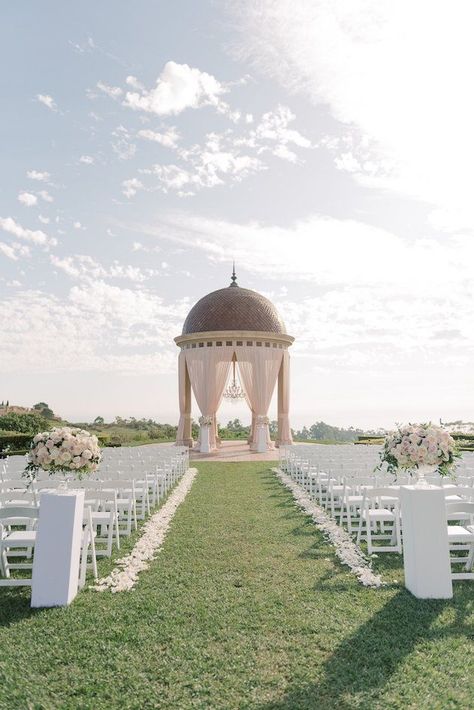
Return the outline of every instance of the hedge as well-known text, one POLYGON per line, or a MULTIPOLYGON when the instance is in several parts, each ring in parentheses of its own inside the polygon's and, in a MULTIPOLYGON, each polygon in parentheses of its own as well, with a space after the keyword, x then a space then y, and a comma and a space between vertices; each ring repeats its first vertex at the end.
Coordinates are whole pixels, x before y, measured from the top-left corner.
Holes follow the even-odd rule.
POLYGON ((31 443, 33 438, 33 434, 15 433, 5 433, 0 435, 0 452, 2 452, 8 447, 15 450, 23 450, 28 449, 31 443))

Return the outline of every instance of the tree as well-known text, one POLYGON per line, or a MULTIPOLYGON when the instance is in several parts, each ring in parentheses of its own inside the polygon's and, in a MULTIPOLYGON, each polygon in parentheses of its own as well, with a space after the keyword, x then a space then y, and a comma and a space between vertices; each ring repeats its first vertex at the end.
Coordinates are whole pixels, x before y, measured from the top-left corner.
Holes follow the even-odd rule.
POLYGON ((48 429, 52 426, 48 420, 36 413, 18 413, 10 412, 0 417, 0 430, 9 431, 34 435, 44 430, 48 429))
POLYGON ((94 419, 93 423, 94 425, 99 426, 103 425, 105 422, 104 418, 100 416, 98 416, 94 419))

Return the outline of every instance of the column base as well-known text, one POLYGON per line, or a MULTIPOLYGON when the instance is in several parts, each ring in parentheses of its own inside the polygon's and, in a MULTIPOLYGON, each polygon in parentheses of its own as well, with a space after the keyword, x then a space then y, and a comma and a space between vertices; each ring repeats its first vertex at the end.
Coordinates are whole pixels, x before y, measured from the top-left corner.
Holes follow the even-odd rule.
POLYGON ((189 448, 193 448, 194 442, 192 438, 190 438, 188 439, 177 440, 175 443, 176 446, 185 446, 189 448))

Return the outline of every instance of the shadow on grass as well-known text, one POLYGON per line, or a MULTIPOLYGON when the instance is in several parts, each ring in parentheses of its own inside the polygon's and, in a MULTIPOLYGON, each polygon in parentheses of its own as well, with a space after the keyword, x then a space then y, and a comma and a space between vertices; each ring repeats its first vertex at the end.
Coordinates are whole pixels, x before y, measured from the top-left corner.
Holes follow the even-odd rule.
POLYGON ((30 607, 31 593, 31 587, 9 587, 11 588, 3 587, 0 590, 0 627, 7 627, 17 623, 22 620, 31 617, 39 611, 30 607))
POLYGON ((292 687, 280 701, 259 705, 260 710, 311 710, 336 707, 340 710, 348 710, 354 707, 371 707, 381 694, 385 685, 421 640, 431 641, 451 635, 456 636, 473 631, 465 624, 470 605, 468 595, 463 595, 456 601, 417 600, 404 590, 394 595, 389 602, 338 647, 322 667, 323 677, 320 682, 292 687), (456 606, 456 619, 448 626, 439 626, 434 623, 446 606, 456 606))

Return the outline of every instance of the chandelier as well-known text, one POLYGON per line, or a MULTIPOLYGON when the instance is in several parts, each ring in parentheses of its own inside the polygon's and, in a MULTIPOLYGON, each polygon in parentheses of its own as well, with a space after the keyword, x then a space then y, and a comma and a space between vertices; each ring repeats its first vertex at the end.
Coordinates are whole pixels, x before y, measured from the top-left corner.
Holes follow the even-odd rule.
POLYGON ((245 398, 245 392, 236 379, 235 360, 233 362, 233 377, 231 383, 228 385, 223 394, 223 397, 232 401, 232 402, 236 402, 241 399, 245 398))

